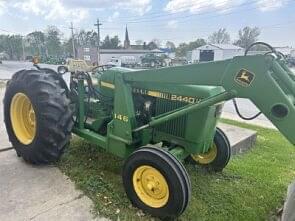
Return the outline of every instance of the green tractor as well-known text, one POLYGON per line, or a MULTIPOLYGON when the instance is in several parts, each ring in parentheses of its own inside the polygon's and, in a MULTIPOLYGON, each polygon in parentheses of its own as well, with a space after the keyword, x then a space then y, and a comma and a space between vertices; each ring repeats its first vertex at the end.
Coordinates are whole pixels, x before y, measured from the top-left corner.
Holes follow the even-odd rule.
POLYGON ((163 54, 162 55, 158 55, 154 53, 148 53, 141 57, 141 63, 143 67, 152 68, 156 68, 169 66, 171 61, 168 60, 170 60, 167 55, 163 54))
POLYGON ((295 118, 295 77, 286 64, 285 60, 271 46, 267 45, 272 52, 264 55, 245 56, 239 56, 229 60, 150 70, 133 70, 121 68, 114 68, 104 71, 87 66, 85 61, 69 60, 68 65, 60 68, 58 72, 35 65, 35 69, 17 71, 8 83, 4 100, 5 123, 10 140, 18 155, 28 162, 35 164, 47 164, 57 161, 69 144, 72 133, 93 143, 111 153, 125 159, 122 169, 122 177, 127 196, 135 206, 155 216, 163 218, 171 218, 179 216, 184 212, 189 202, 191 191, 190 179, 184 165, 188 163, 196 164, 217 172, 222 171, 229 162, 231 151, 229 142, 225 134, 216 127, 224 102, 237 97, 250 99, 293 145, 295 142, 294 126, 295 118), (64 72, 71 72, 70 83, 63 80, 64 72))

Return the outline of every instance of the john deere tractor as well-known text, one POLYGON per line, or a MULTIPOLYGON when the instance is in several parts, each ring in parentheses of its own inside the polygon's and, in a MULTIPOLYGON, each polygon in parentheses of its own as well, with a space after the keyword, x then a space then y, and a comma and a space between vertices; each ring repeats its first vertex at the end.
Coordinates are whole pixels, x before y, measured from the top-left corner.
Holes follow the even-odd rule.
POLYGON ((4 101, 5 122, 9 138, 18 155, 28 162, 35 164, 47 164, 57 161, 69 144, 72 133, 93 143, 109 152, 125 159, 122 169, 122 177, 127 196, 135 206, 155 216, 163 218, 176 217, 182 214, 188 205, 191 193, 191 183, 184 164, 189 163, 196 164, 214 171, 222 171, 229 161, 231 153, 230 144, 225 134, 216 127, 225 101, 238 97, 250 99, 292 144, 295 144, 295 77, 286 64, 285 59, 269 45, 262 43, 255 43, 267 45, 271 52, 264 55, 247 56, 247 50, 245 55, 222 61, 150 70, 133 70, 121 68, 113 68, 105 71, 87 66, 84 61, 70 60, 67 66, 60 67, 58 72, 35 65, 34 69, 17 71, 8 83, 4 101), (70 82, 65 81, 62 75, 66 72, 70 73, 70 82))

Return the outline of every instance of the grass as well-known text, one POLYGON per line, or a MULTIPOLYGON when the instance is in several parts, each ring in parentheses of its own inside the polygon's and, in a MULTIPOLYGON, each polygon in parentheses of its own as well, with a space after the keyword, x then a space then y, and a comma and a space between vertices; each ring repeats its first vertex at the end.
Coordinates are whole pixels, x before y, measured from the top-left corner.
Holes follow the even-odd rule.
MULTIPOLYGON (((258 220, 275 220, 276 210, 282 206, 288 186, 295 176, 295 149, 278 131, 245 124, 223 119, 223 122, 255 130, 258 132, 258 137, 256 147, 244 154, 233 157, 228 166, 224 169, 223 173, 216 174, 206 172, 198 167, 190 166, 186 166, 190 175, 192 184, 192 196, 189 206, 179 220, 243 220, 247 221, 258 220)), ((107 217, 113 220, 127 220, 150 220, 155 219, 143 214, 140 211, 132 207, 124 192, 121 179, 121 168, 123 161, 99 149, 95 146, 76 138, 61 160, 59 164, 60 169, 74 181, 79 189, 83 190, 85 194, 93 200, 94 204, 94 213, 107 217)))

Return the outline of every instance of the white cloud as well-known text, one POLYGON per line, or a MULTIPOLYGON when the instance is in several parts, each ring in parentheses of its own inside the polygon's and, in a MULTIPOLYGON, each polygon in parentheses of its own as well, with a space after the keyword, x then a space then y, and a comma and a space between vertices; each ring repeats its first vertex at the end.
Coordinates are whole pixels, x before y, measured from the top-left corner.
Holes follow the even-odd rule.
POLYGON ((115 19, 119 17, 120 13, 117 11, 116 11, 107 19, 109 23, 110 22, 113 22, 114 20, 115 19))
POLYGON ((38 16, 42 16, 47 20, 58 20, 62 19, 68 21, 72 20, 70 21, 78 22, 86 18, 88 13, 87 9, 77 8, 67 8, 62 4, 60 0, 27 0, 23 1, 18 1, 13 4, 13 7, 18 9, 28 14, 32 14, 38 16))
POLYGON ((0 16, 3 15, 6 10, 5 2, 4 1, 0 1, 0 16))
POLYGON ((151 10, 151 4, 152 0, 112 0, 114 1, 106 0, 83 0, 85 1, 77 0, 60 0, 64 5, 70 8, 72 7, 87 8, 97 9, 100 8, 113 8, 118 10, 120 9, 132 11, 137 13, 141 15, 151 10))
POLYGON ((272 11, 282 7, 289 1, 287 0, 258 0, 257 3, 257 4, 261 11, 272 11))
POLYGON ((170 1, 169 1, 165 8, 166 11, 173 12, 177 12, 188 11, 192 13, 196 13, 209 10, 213 8, 222 10, 230 6, 238 4, 242 1, 240 0, 233 1, 231 0, 213 0, 209 1, 201 0, 172 0, 170 1))
MULTIPOLYGON (((213 9, 219 10, 219 12, 229 11, 233 6, 236 6, 242 3, 247 3, 247 1, 245 0, 209 0, 211 1, 205 0, 170 0, 166 6, 165 6, 164 10, 170 12, 181 12, 188 11, 192 13, 197 13, 210 10, 213 9)), ((277 9, 283 6, 289 0, 256 0, 256 4, 258 8, 262 11, 266 11, 273 10, 277 9)))
POLYGON ((41 10, 41 8, 43 8, 47 7, 46 2, 46 1, 28 0, 26 1, 17 1, 17 2, 13 4, 13 7, 17 8, 27 13, 32 13, 36 15, 41 15, 45 14, 45 10, 41 10))
POLYGON ((152 9, 152 8, 151 4, 152 0, 117 0, 117 7, 133 11, 141 15, 142 15, 146 13, 152 9))
POLYGON ((168 22, 167 27, 171 29, 175 29, 178 28, 178 21, 176 20, 172 20, 168 22))
MULTIPOLYGON (((11 0, 6 3, 15 8, 29 15, 32 14, 38 16, 42 16, 48 20, 62 20, 78 22, 83 20, 89 16, 90 10, 101 10, 105 8, 109 8, 117 10, 121 9, 135 12, 141 15, 147 12, 151 9, 151 0, 112 0, 114 1, 106 0, 83 0, 85 1, 77 0, 11 0)), ((119 16, 116 12, 109 19, 113 19, 119 16)), ((0 5, 0 13, 1 11, 1 3, 0 5)))

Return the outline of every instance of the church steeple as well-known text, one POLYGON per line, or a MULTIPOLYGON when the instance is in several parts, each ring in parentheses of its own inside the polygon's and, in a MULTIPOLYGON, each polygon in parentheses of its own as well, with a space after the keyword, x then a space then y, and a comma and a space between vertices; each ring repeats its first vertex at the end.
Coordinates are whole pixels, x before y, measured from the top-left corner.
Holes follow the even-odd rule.
POLYGON ((125 35, 124 46, 125 50, 126 49, 130 48, 130 43, 128 31, 127 25, 126 26, 125 35))

